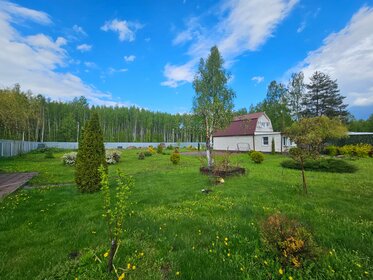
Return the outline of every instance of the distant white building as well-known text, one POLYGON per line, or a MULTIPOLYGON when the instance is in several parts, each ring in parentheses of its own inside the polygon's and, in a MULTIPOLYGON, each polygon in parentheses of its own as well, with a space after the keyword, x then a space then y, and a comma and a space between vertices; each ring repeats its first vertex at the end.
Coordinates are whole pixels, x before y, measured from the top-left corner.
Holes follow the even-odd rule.
POLYGON ((280 132, 274 132, 273 130, 271 121, 267 115, 263 112, 259 112, 257 113, 249 114, 236 117, 228 127, 223 130, 217 131, 213 136, 213 149, 223 151, 248 151, 252 150, 264 152, 272 152, 272 139, 274 139, 276 152, 282 152, 287 151, 290 147, 295 146, 287 137, 282 136, 280 132))

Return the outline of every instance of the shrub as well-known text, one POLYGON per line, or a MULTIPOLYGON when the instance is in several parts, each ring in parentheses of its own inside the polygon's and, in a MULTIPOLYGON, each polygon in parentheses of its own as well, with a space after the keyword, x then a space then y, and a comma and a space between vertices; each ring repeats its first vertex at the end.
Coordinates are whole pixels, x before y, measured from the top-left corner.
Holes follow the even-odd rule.
POLYGON ((271 154, 274 155, 275 153, 275 142, 274 138, 272 138, 271 145, 271 154))
POLYGON ((154 146, 149 146, 147 149, 148 152, 152 154, 155 154, 156 152, 156 150, 152 147, 154 146))
POLYGON ((259 164, 263 162, 264 160, 264 154, 260 152, 256 151, 252 151, 250 154, 251 160, 256 163, 259 164))
POLYGON ((145 159, 145 155, 144 152, 140 152, 138 156, 139 161, 140 160, 144 160, 145 159))
POLYGON ((62 156, 63 163, 64 165, 68 165, 72 166, 75 165, 76 161, 76 159, 77 153, 75 152, 69 152, 71 153, 67 153, 62 156))
POLYGON ((149 151, 147 149, 144 153, 145 156, 148 157, 152 156, 154 154, 149 151))
POLYGON ((103 140, 103 136, 99 121, 98 113, 93 113, 92 117, 84 127, 83 134, 80 140, 76 160, 76 166, 75 181, 78 187, 81 192, 91 192, 98 191, 101 187, 100 183, 101 179, 98 169, 102 164, 107 171, 107 165, 105 155, 105 149, 103 140))
POLYGON ((328 155, 332 156, 336 156, 338 153, 338 148, 336 146, 332 145, 328 146, 325 149, 325 153, 328 155))
POLYGON ((45 150, 45 156, 43 156, 47 159, 51 159, 56 157, 54 156, 52 151, 51 150, 47 150, 46 152, 45 150))
POLYGON ((169 147, 168 145, 166 149, 169 150, 173 150, 174 149, 173 145, 170 144, 169 147))
MULTIPOLYGON (((340 173, 353 173, 357 171, 357 167, 354 165, 343 160, 339 159, 330 158, 326 159, 322 159, 314 160, 306 160, 304 163, 304 170, 317 171, 325 172, 340 173)), ((281 166, 285 168, 296 169, 300 170, 301 168, 300 163, 293 160, 285 160, 281 162, 281 166)))
POLYGON ((180 154, 178 150, 179 149, 175 149, 173 153, 171 154, 170 159, 172 163, 176 165, 177 164, 180 162, 180 154))
POLYGON ((355 145, 345 145, 341 147, 338 148, 339 153, 343 155, 346 155, 352 157, 368 157, 372 149, 372 145, 368 144, 357 144, 355 145))
POLYGON ((275 214, 268 217, 266 221, 262 225, 262 236, 268 250, 276 254, 283 265, 290 265, 297 268, 301 267, 304 261, 315 258, 318 252, 318 249, 310 232, 303 226, 295 220, 288 219, 287 217, 279 214, 275 214))
POLYGON ((165 147, 161 144, 160 143, 157 147, 157 152, 158 154, 162 154, 163 152, 163 148, 165 147))
POLYGON ((115 164, 119 162, 120 160, 120 153, 116 151, 106 151, 106 160, 107 164, 115 164))

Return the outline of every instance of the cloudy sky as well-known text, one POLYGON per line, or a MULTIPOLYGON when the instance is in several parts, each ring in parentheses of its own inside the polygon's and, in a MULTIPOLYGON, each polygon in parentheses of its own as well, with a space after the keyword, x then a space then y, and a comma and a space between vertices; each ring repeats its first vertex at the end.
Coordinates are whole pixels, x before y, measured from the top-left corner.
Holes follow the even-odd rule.
POLYGON ((232 76, 230 85, 236 93, 236 108, 248 107, 262 100, 265 96, 267 86, 272 79, 285 82, 293 71, 303 71, 307 77, 317 70, 329 73, 338 83, 351 111, 359 118, 365 118, 373 112, 373 1, 345 0, 314 1, 298 0, 206 0, 202 1, 182 0, 82 1, 66 0, 0 1, 0 87, 9 87, 18 82, 23 90, 30 90, 58 100, 70 100, 77 96, 85 96, 91 104, 100 105, 138 106, 156 111, 182 113, 190 111, 194 92, 191 84, 199 59, 206 56, 213 45, 217 45, 225 60, 225 65, 232 76))

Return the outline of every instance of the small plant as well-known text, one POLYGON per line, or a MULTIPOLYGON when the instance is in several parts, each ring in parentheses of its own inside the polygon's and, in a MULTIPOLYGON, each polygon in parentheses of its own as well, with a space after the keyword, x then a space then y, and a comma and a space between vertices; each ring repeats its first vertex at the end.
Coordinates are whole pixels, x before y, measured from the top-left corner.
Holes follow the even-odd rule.
POLYGON ((275 153, 275 142, 274 138, 272 138, 271 145, 271 154, 274 155, 275 153))
POLYGON ((154 154, 149 151, 147 149, 144 153, 145 156, 148 157, 152 156, 154 154))
POLYGON ((121 157, 119 152, 115 151, 106 151, 106 160, 107 164, 115 164, 119 162, 120 161, 120 157, 121 157))
MULTIPOLYGON (((318 171, 322 172, 343 173, 353 173, 358 170, 356 166, 350 163, 340 159, 330 158, 322 158, 320 159, 307 159, 304 163, 304 170, 318 171)), ((285 168, 301 170, 301 166, 299 162, 289 159, 291 160, 285 160, 281 162, 281 166, 285 168)))
POLYGON ((149 146, 147 149, 147 153, 148 152, 152 154, 155 154, 156 152, 156 151, 153 146, 149 146))
POLYGON ((176 148, 172 154, 171 153, 170 159, 172 163, 176 165, 177 164, 179 164, 180 160, 180 154, 178 149, 176 148))
POLYGON ((296 220, 292 220, 280 214, 276 214, 268 217, 266 221, 262 225, 262 234, 264 242, 267 246, 268 250, 276 254, 284 266, 289 265, 299 269, 305 261, 315 258, 318 252, 318 249, 310 232, 296 220))
POLYGON ((145 159, 145 155, 144 152, 140 152, 138 156, 139 161, 140 160, 144 160, 145 159))
POLYGON ((45 152, 45 156, 43 156, 47 159, 50 159, 55 158, 55 157, 52 152, 51 150, 46 150, 45 152))
POLYGON ((336 156, 338 153, 338 148, 336 146, 332 145, 328 146, 325 149, 325 153, 330 156, 336 156))
POLYGON ((73 166, 75 165, 77 153, 75 152, 69 152, 71 153, 67 153, 62 156, 62 160, 64 165, 68 165, 73 166))
POLYGON ((263 162, 264 160, 264 154, 260 152, 256 151, 252 151, 250 154, 251 160, 255 163, 259 164, 263 162))
POLYGON ((163 152, 163 148, 165 147, 161 144, 160 143, 157 147, 157 152, 158 154, 162 154, 163 152))
POLYGON ((103 215, 106 220, 108 227, 108 231, 110 243, 110 249, 108 252, 108 267, 107 265, 108 272, 111 272, 113 268, 113 261, 117 251, 120 245, 124 226, 123 223, 127 209, 127 201, 131 190, 134 184, 133 178, 126 175, 118 169, 117 172, 117 176, 115 194, 115 200, 111 199, 110 189, 109 184, 107 170, 102 164, 99 169, 101 180, 102 191, 104 200, 104 213, 103 215))
POLYGON ((166 149, 169 150, 173 150, 174 149, 173 145, 170 144, 169 147, 168 145, 166 149))

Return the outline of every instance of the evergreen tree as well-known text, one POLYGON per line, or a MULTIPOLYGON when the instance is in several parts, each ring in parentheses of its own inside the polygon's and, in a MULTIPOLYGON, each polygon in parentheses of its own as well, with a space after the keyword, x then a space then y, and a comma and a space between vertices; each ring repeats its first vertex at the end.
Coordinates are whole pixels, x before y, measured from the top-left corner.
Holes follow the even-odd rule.
POLYGON ((79 144, 76 162, 76 169, 75 180, 81 192, 95 192, 101 188, 100 181, 101 179, 99 169, 100 165, 103 165, 107 170, 107 166, 105 158, 105 150, 101 128, 100 126, 98 114, 95 112, 84 128, 82 136, 80 139, 79 144))
POLYGON ((336 80, 332 80, 329 75, 321 72, 316 71, 310 79, 311 83, 306 86, 308 90, 303 99, 302 104, 304 108, 302 115, 306 117, 315 117, 320 116, 335 117, 339 117, 345 120, 349 112, 346 109, 347 105, 343 103, 344 97, 340 95, 337 82, 336 80))
POLYGON ((201 58, 198 72, 194 78, 193 85, 196 93, 194 100, 193 108, 195 113, 201 120, 204 125, 206 139, 207 157, 208 165, 211 169, 213 163, 211 155, 212 147, 212 141, 213 133, 219 129, 222 129, 229 125, 233 117, 233 100, 235 94, 227 85, 229 78, 229 76, 223 68, 223 59, 220 54, 218 48, 215 46, 212 47, 209 55, 206 61, 201 58))

